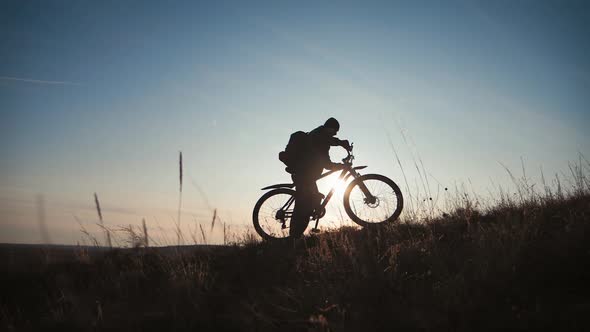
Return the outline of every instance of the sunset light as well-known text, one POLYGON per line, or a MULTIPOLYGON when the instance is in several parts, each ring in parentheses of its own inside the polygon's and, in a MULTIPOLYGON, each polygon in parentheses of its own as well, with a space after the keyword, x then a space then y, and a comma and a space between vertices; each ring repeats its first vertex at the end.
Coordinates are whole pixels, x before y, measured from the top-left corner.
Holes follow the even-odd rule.
MULTIPOLYGON (((36 243, 42 241, 36 210, 37 195, 43 195, 47 231, 53 242, 74 244, 82 240, 74 215, 93 234, 102 234, 92 203, 95 191, 100 196, 105 224, 114 227, 121 225, 160 225, 151 235, 176 239, 176 220, 180 216, 180 231, 189 232, 190 220, 207 221, 215 208, 220 219, 241 230, 253 229, 248 217, 259 195, 256 188, 292 180, 276 156, 284 149, 291 132, 312 130, 334 115, 342 124, 337 137, 356 143, 357 161, 370 166, 366 173, 384 173, 422 199, 445 188, 468 186, 481 195, 512 183, 501 164, 513 170, 521 168, 521 157, 527 174, 540 178, 540 165, 546 176, 560 172, 579 151, 590 156, 588 98, 583 72, 589 68, 584 51, 586 21, 562 8, 562 15, 513 3, 510 10, 491 2, 458 3, 429 9, 418 5, 375 4, 253 5, 237 2, 228 7, 198 2, 172 6, 125 2, 92 2, 70 6, 62 2, 8 2, 2 12, 15 19, 3 19, 3 60, 0 64, 0 109, 4 116, 1 145, 0 213, 2 217, 0 242, 36 243), (184 152, 185 178, 180 214, 178 210, 177 152, 184 152)), ((216 224, 208 241, 223 243, 223 230, 216 224)), ((344 157, 335 146, 331 152, 334 163, 344 157)), ((337 185, 340 195, 345 185, 337 185)))
POLYGON ((0 275, 0 330, 161 331, 327 331, 541 329, 568 330, 589 326, 590 184, 590 0, 509 0, 282 1, 6 0, 0 2, 0 275))
POLYGON ((327 178, 324 182, 319 182, 320 190, 323 194, 327 195, 329 191, 333 188, 334 190, 334 194, 336 199, 341 200, 349 183, 350 183, 350 178, 346 181, 339 178, 341 172, 337 172, 327 178))

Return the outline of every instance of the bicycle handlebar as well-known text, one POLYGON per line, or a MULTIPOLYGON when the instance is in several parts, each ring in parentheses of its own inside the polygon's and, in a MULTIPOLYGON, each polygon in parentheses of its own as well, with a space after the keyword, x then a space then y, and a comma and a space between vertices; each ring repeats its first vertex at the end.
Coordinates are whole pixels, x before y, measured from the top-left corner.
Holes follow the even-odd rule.
POLYGON ((348 164, 348 165, 352 164, 352 160, 354 160, 354 155, 352 154, 353 146, 354 143, 350 143, 350 149, 346 149, 347 153, 347 157, 343 158, 342 161, 344 164, 348 164))

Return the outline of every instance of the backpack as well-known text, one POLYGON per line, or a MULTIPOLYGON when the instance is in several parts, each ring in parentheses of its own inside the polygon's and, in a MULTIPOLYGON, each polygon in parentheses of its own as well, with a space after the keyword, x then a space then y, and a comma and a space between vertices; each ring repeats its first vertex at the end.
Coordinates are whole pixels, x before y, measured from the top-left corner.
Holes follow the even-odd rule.
POLYGON ((283 162, 287 166, 286 171, 293 174, 301 163, 307 152, 309 151, 310 141, 308 133, 301 131, 297 131, 292 133, 290 137, 287 145, 284 151, 279 153, 279 160, 283 162))

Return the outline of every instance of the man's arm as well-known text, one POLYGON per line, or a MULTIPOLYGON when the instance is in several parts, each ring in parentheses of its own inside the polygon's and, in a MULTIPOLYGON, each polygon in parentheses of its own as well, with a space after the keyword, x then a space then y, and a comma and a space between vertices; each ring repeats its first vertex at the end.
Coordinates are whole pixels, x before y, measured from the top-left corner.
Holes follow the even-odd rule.
POLYGON ((350 148, 350 145, 348 140, 341 140, 335 137, 331 137, 329 143, 330 141, 330 146, 341 146, 347 150, 351 149, 350 148))
POLYGON ((336 137, 331 137, 330 136, 329 141, 330 146, 340 146, 341 144, 341 140, 336 137))

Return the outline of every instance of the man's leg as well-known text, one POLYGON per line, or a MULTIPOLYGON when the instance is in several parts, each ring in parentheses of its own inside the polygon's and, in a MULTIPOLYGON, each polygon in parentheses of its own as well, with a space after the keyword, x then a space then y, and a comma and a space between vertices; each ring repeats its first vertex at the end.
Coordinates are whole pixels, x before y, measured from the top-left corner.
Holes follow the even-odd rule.
POLYGON ((310 216, 314 207, 314 200, 317 190, 317 186, 314 178, 301 175, 293 175, 293 180, 296 186, 295 200, 295 204, 290 226, 290 237, 297 238, 301 237, 308 225, 310 216))
POLYGON ((311 208, 312 212, 315 209, 319 209, 321 205, 321 202, 324 197, 324 195, 319 192, 316 181, 314 179, 314 181, 310 183, 310 194, 313 198, 311 204, 312 204, 311 208))

